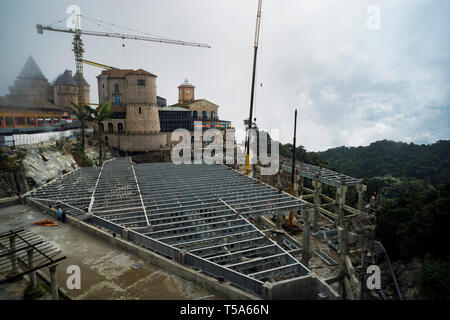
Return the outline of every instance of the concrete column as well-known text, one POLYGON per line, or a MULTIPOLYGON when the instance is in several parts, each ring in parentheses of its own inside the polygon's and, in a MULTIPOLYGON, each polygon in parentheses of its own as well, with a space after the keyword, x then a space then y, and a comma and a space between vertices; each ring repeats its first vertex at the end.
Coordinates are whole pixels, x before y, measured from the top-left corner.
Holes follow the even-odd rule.
POLYGON ((322 194, 322 184, 318 179, 314 179, 312 182, 314 189, 314 207, 315 213, 312 225, 313 231, 318 231, 318 218, 320 214, 321 199, 320 195, 322 194))
POLYGON ((299 197, 302 197, 303 195, 304 179, 304 177, 302 176, 298 176, 300 177, 299 186, 299 197))
POLYGON ((363 206, 363 198, 364 194, 367 190, 367 186, 363 184, 358 184, 356 187, 356 189, 358 193, 358 202, 357 209, 361 211, 363 206))
MULTIPOLYGON (((29 249, 27 252, 28 260, 28 265, 31 270, 33 267, 33 249, 29 249)), ((30 280, 32 288, 34 289, 37 287, 36 272, 34 271, 30 273, 30 280)))
MULTIPOLYGON (((10 257, 12 268, 14 273, 16 271, 17 265, 17 260, 16 253, 12 253, 10 257)), ((16 236, 14 235, 9 238, 10 242, 10 251, 13 252, 16 248, 16 240, 15 242, 16 236)))
POLYGON ((342 276, 342 280, 339 283, 339 293, 344 300, 347 297, 345 287, 344 281, 344 278, 347 278, 347 274, 345 262, 345 256, 347 255, 348 251, 348 233, 347 229, 343 228, 342 226, 338 226, 338 234, 340 246, 339 251, 339 275, 342 276))
POLYGON ((339 227, 342 224, 344 216, 344 209, 347 186, 342 185, 336 189, 336 205, 338 206, 337 213, 337 219, 336 223, 339 227))
POLYGON ((58 285, 56 279, 56 275, 57 265, 53 265, 49 267, 50 279, 52 295, 52 300, 59 300, 58 293, 58 285))
POLYGON ((124 239, 128 241, 129 239, 129 230, 128 228, 124 228, 122 229, 122 233, 123 239, 124 239))
POLYGON ((296 168, 296 174, 294 176, 294 195, 295 197, 299 197, 299 186, 300 176, 299 176, 296 168))
POLYGON ((277 228, 282 229, 283 222, 284 218, 284 214, 282 213, 276 213, 276 222, 277 228))
POLYGON ((304 221, 303 228, 303 243, 302 258, 302 262, 307 268, 309 265, 309 261, 311 257, 310 247, 311 227, 311 221, 313 218, 313 212, 310 212, 312 211, 308 209, 303 211, 303 217, 304 221))

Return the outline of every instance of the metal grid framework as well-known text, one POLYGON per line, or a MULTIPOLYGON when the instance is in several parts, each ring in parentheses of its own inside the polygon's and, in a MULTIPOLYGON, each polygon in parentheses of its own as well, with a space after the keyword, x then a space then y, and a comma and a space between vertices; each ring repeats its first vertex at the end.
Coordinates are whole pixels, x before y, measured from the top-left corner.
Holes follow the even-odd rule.
POLYGON ((0 284, 15 279, 44 267, 54 265, 67 257, 61 255, 61 251, 51 244, 43 240, 43 238, 23 228, 19 228, 0 233, 0 284))
MULTIPOLYGON (((261 295, 264 281, 272 282, 305 275, 310 271, 285 250, 247 220, 262 215, 301 210, 304 205, 302 201, 265 184, 259 182, 227 167, 216 165, 176 165, 172 163, 150 163, 134 165, 129 158, 119 158, 103 164, 94 192, 82 194, 80 189, 76 196, 85 202, 72 202, 66 192, 71 190, 69 178, 57 181, 30 193, 32 199, 60 200, 73 206, 85 205, 91 196, 91 214, 87 221, 123 235, 128 239, 170 258, 223 280, 228 281, 241 288, 261 295), (59 186, 62 182, 68 184, 63 190, 59 186)), ((86 186, 86 191, 92 190, 86 186)))
MULTIPOLYGON (((312 179, 318 178, 320 182, 325 184, 337 187, 344 186, 352 186, 357 185, 362 183, 361 179, 359 179, 343 174, 324 168, 318 166, 307 164, 302 162, 296 165, 299 175, 307 178, 312 179)), ((283 171, 292 172, 292 167, 282 165, 281 168, 283 171)))
POLYGON ((85 218, 97 183, 101 168, 95 167, 86 167, 88 168, 77 169, 35 189, 27 193, 27 195, 32 195, 35 200, 48 202, 55 206, 60 207, 73 216, 83 219, 85 218))

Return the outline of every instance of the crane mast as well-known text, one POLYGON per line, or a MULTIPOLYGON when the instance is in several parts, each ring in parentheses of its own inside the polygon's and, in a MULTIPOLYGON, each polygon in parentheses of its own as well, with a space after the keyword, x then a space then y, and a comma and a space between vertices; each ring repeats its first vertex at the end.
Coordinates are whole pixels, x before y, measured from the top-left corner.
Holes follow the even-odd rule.
POLYGON ((258 5, 256 25, 254 48, 253 70, 252 75, 251 97, 250 102, 250 112, 248 122, 248 126, 246 144, 245 168, 245 174, 248 175, 249 171, 249 167, 250 145, 250 130, 252 126, 253 106, 254 102, 255 80, 257 53, 259 42, 260 25, 261 17, 261 12, 262 0, 258 0, 258 5))

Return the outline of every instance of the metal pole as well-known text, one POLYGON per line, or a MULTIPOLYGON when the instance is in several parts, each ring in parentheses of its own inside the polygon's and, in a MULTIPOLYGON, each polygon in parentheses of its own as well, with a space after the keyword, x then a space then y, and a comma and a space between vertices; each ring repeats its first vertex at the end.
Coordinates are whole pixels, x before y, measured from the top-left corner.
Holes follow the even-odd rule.
POLYGON ((291 188, 290 190, 292 195, 294 196, 294 187, 295 179, 294 181, 295 175, 295 170, 296 152, 296 134, 297 116, 297 109, 295 109, 294 126, 293 146, 292 164, 291 181, 291 188))

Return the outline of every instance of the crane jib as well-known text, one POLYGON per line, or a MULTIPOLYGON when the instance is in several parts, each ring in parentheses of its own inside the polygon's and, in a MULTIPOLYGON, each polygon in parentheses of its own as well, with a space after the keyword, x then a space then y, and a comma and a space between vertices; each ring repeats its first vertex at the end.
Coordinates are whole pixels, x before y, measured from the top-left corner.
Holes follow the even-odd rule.
POLYGON ((143 36, 129 35, 117 33, 107 33, 94 31, 67 29, 54 28, 47 26, 43 26, 39 24, 36 26, 39 34, 43 34, 43 30, 45 30, 57 32, 72 33, 72 34, 76 33, 85 35, 100 36, 116 38, 124 39, 139 40, 147 41, 164 43, 180 45, 199 47, 207 48, 211 48, 211 46, 207 44, 198 43, 192 42, 187 42, 179 40, 143 36))

